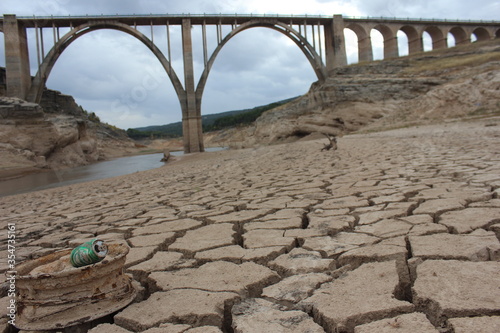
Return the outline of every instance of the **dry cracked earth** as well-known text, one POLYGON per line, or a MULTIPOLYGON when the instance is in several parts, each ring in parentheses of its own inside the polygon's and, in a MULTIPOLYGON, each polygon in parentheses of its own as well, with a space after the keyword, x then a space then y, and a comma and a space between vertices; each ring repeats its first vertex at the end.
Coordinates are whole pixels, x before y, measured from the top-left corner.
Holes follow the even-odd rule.
MULTIPOLYGON (((346 136, 339 139, 337 151, 320 151, 326 140, 308 141, 258 148, 192 155, 158 169, 115 178, 27 194, 0 198, 0 221, 2 226, 15 220, 18 232, 18 259, 28 259, 77 245, 95 236, 110 242, 126 242, 131 247, 124 270, 134 278, 139 293, 136 300, 105 323, 90 329, 91 333, 256 332, 500 332, 500 119, 439 125, 346 136)), ((1 271, 8 270, 2 258, 1 271)))

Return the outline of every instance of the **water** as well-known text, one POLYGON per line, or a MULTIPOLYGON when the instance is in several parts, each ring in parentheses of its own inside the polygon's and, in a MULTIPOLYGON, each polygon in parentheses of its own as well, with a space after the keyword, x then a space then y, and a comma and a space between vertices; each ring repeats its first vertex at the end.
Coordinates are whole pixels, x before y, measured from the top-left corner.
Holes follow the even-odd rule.
MULTIPOLYGON (((17 178, 0 182, 0 196, 3 196, 28 192, 95 180, 118 176, 161 167, 166 164, 162 161, 163 153, 142 155, 120 158, 65 170, 57 171, 50 171, 32 174, 17 178)), ((171 155, 178 156, 184 153, 183 152, 171 152, 171 155)), ((207 149, 208 152, 215 149, 207 149)))

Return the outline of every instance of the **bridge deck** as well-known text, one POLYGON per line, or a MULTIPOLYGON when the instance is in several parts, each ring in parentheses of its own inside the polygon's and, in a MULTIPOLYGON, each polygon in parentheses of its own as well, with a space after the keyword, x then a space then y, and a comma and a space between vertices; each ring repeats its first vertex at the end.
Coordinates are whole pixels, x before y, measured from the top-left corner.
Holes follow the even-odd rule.
MULTIPOLYGON (((332 22, 333 16, 319 15, 269 15, 241 14, 159 14, 151 14, 149 15, 96 15, 74 16, 47 16, 17 17, 17 19, 23 23, 25 27, 31 28, 38 27, 69 27, 87 23, 90 21, 117 21, 129 25, 166 25, 167 23, 171 25, 180 25, 183 19, 189 18, 194 25, 200 25, 204 23, 208 25, 225 24, 241 24, 256 19, 262 20, 268 19, 272 22, 280 21, 290 23, 296 25, 314 25, 319 24, 324 25, 332 22)), ((500 21, 443 20, 439 19, 403 18, 371 17, 366 17, 360 18, 343 16, 344 22, 353 22, 366 23, 371 22, 386 23, 395 23, 435 25, 487 25, 498 26, 500 21)), ((3 24, 3 17, 0 17, 0 24, 3 24)))

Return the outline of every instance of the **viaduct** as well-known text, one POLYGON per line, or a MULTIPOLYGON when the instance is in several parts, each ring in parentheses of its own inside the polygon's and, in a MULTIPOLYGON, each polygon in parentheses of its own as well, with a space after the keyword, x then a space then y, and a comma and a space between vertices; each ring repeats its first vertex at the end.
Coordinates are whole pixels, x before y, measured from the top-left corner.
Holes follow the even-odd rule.
POLYGON ((431 36, 433 49, 448 48, 447 38, 450 33, 454 37, 456 45, 471 43, 471 36, 474 35, 478 41, 500 38, 500 21, 483 22, 412 19, 366 18, 350 18, 339 15, 327 16, 233 15, 164 15, 33 17, 18 17, 6 14, 0 20, 0 31, 4 33, 6 68, 6 95, 20 98, 32 102, 39 102, 48 77, 54 65, 64 50, 78 38, 99 29, 113 29, 129 34, 144 43, 158 59, 171 80, 181 105, 185 152, 204 152, 201 119, 201 105, 203 92, 212 66, 219 52, 231 38, 248 29, 258 27, 273 29, 291 39, 304 54, 311 65, 319 81, 325 81, 330 70, 347 64, 344 33, 344 29, 351 29, 357 35, 359 61, 373 61, 372 44, 370 38, 371 29, 376 29, 382 34, 384 41, 384 58, 399 57, 397 35, 400 30, 407 35, 409 54, 423 51, 423 35, 425 31, 431 36), (183 59, 184 63, 184 81, 183 84, 171 65, 170 26, 181 26, 183 59), (193 45, 191 28, 196 25, 201 26, 204 68, 199 81, 195 83, 193 59, 193 45), (34 29, 38 66, 36 76, 31 78, 28 48, 28 38, 27 29, 34 29), (153 26, 165 26, 169 53, 163 54, 154 41, 153 26), (216 27, 217 46, 210 55, 207 46, 207 26, 216 27), (44 29, 51 29, 53 37, 53 47, 46 53, 44 49, 44 29), (152 27, 150 37, 139 31, 138 26, 152 27), (70 31, 61 36, 60 28, 70 31), (223 28, 231 31, 223 35, 223 28))

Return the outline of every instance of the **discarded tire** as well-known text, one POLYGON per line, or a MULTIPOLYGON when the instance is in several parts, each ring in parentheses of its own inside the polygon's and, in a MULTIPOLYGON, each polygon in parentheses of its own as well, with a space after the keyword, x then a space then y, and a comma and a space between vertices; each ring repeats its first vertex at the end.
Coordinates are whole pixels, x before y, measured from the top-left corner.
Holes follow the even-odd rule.
POLYGON ((129 304, 136 297, 136 292, 131 283, 131 279, 123 273, 123 267, 129 248, 124 244, 109 244, 107 257, 102 261, 93 265, 76 268, 71 265, 69 260, 71 249, 61 251, 19 264, 17 271, 18 275, 16 281, 17 297, 17 315, 16 326, 21 329, 28 330, 47 330, 63 328, 91 321, 117 311, 129 304))

